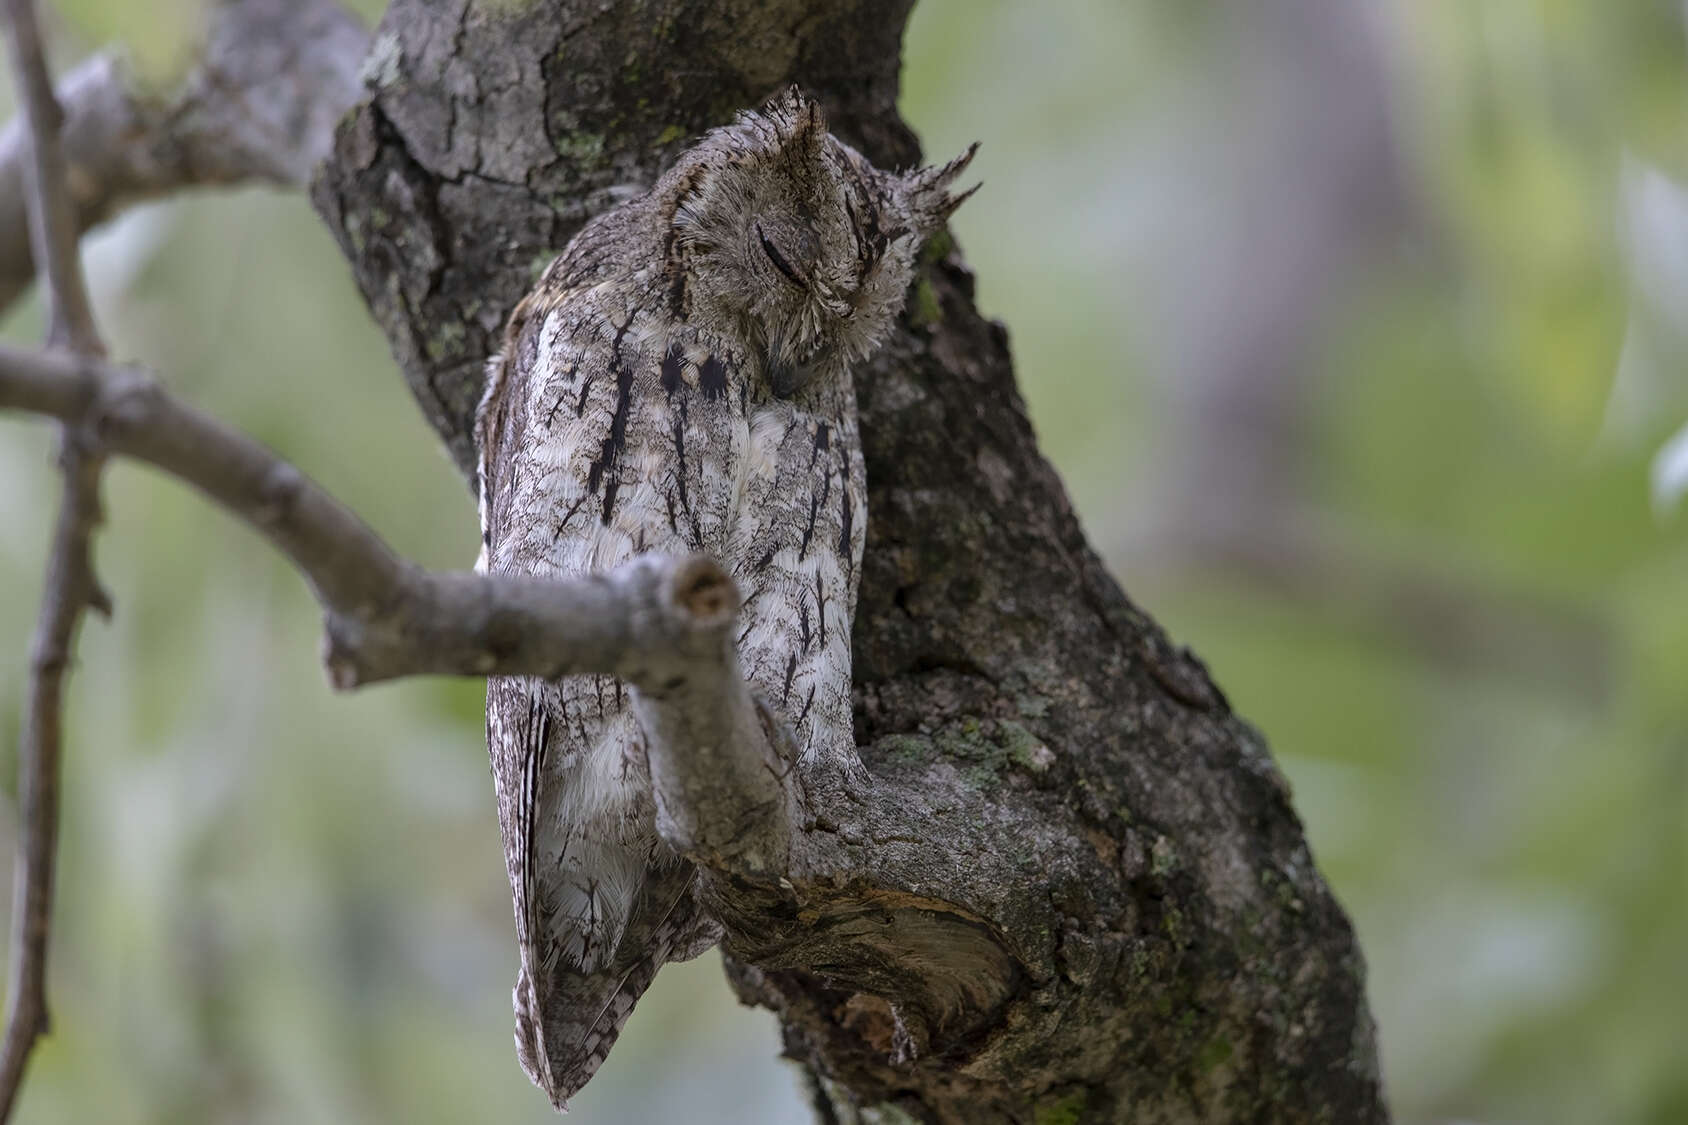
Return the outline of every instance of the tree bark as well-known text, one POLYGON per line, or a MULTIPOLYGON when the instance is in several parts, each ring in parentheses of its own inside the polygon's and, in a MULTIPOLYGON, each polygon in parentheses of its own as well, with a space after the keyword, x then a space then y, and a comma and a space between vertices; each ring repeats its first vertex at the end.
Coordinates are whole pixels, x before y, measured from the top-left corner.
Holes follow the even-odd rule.
MULTIPOLYGON (((928 250, 900 331, 857 381, 869 486, 868 545, 854 635, 855 731, 871 784, 804 778, 814 815, 793 850, 814 857, 795 886, 718 879, 712 904, 724 923, 731 978, 741 997, 779 1013, 788 1053, 810 1068, 822 1122, 1386 1122, 1361 956, 1349 923, 1314 867, 1283 781, 1258 734, 1234 714, 1202 665, 1125 597, 1086 542, 1055 473, 1039 453, 1015 384, 1005 331, 973 308, 972 277, 943 235, 928 250)), ((911 0, 629 0, 394 0, 372 40, 365 97, 342 122, 313 191, 421 407, 472 481, 470 431, 484 363, 515 300, 587 217, 648 185, 691 137, 796 80, 825 104, 834 131, 885 167, 913 165, 918 144, 896 112, 900 38, 911 0)))

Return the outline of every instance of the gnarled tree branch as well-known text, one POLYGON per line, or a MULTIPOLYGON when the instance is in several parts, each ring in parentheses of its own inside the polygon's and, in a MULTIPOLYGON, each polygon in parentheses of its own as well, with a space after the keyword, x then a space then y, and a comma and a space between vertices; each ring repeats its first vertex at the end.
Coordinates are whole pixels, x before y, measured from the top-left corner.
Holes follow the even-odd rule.
MULTIPOLYGON (((825 1119, 850 1122, 1203 1121, 1386 1121, 1359 953, 1347 921, 1314 868, 1281 780, 1257 734, 1233 715, 1204 670, 1122 594, 1085 542, 1055 475, 1038 453, 1015 386, 1004 333, 978 316, 966 267, 942 238, 923 260, 914 315, 857 381, 869 489, 866 556, 853 635, 855 730, 868 780, 796 773, 802 796, 785 879, 717 875, 706 888, 741 996, 779 1013, 788 1051, 815 1071, 825 1119)), ((823 101, 831 127, 883 168, 914 164, 919 150, 896 112, 899 42, 910 0, 748 0, 726 10, 699 0, 560 1, 520 6, 493 0, 394 0, 376 33, 369 94, 349 115, 312 190, 424 412, 470 474, 470 427, 485 357, 536 268, 592 214, 659 174, 687 139, 794 80, 823 101)))
MULTIPOLYGON (((102 54, 89 59, 64 78, 57 93, 64 115, 62 145, 68 172, 58 199, 68 208, 73 238, 135 204, 191 188, 261 182, 301 188, 330 146, 334 123, 357 96, 359 66, 369 39, 357 20, 332 0, 224 0, 215 8, 206 47, 193 70, 177 91, 165 97, 141 90, 118 55, 102 54)), ((29 286, 37 260, 27 240, 26 172, 29 159, 25 122, 19 118, 0 133, 0 311, 8 307, 29 286)))
MULTIPOLYGON (((330 667, 343 685, 412 672, 549 675, 604 670, 633 682, 645 726, 704 748, 652 747, 663 835, 702 865, 740 995, 778 1011, 789 1051, 816 1073, 825 1115, 843 1121, 917 1120, 985 1125, 1030 1120, 1387 1121, 1354 934, 1314 867, 1282 782, 1256 733, 1234 716, 1203 668, 1122 594, 1085 543, 1055 476, 1039 455, 1014 384, 1004 332, 977 316, 967 269, 944 240, 922 262, 920 311, 858 380, 869 484, 868 545, 854 635, 856 730, 867 778, 805 773, 785 761, 735 677, 720 625, 736 595, 701 569, 650 561, 614 578, 559 585, 417 572, 295 471, 120 368, 0 352, 0 403, 93 422, 102 445, 175 471, 253 523, 307 574, 327 610, 330 667), (665 580, 617 601, 617 580, 648 581, 666 564, 665 580)), ((482 361, 534 268, 590 215, 656 175, 687 138, 794 79, 823 99, 834 129, 884 167, 913 164, 918 149, 896 112, 898 42, 910 0, 749 0, 726 11, 700 0, 394 1, 374 39, 368 95, 343 122, 314 191, 422 407, 467 471, 482 361)))

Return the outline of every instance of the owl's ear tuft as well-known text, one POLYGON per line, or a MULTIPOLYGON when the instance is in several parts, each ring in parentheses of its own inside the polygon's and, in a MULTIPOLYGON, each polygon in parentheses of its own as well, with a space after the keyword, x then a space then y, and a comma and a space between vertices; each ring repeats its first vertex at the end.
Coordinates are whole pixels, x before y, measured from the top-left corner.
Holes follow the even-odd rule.
POLYGON ((900 183, 918 237, 923 242, 943 227, 952 213, 983 185, 976 184, 962 192, 952 193, 949 188, 971 162, 979 146, 976 141, 962 153, 944 165, 918 169, 903 176, 900 183))
POLYGON ((769 99, 760 112, 775 128, 775 148, 788 158, 803 162, 820 161, 828 129, 824 113, 818 102, 806 94, 796 85, 791 85, 769 99))

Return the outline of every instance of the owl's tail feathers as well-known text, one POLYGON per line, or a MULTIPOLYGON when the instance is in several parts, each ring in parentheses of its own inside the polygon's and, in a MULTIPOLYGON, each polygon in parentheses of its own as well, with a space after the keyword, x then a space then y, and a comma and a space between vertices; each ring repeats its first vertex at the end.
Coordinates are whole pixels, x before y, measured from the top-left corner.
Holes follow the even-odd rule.
POLYGON ((556 959, 550 966, 522 964, 514 991, 517 1054, 525 1073, 547 1094, 556 1110, 567 1112, 567 1100, 585 1086, 608 1055, 638 1001, 667 961, 689 959, 715 943, 719 931, 698 911, 687 870, 678 887, 654 903, 646 896, 633 916, 612 963, 594 972, 583 972, 556 959))

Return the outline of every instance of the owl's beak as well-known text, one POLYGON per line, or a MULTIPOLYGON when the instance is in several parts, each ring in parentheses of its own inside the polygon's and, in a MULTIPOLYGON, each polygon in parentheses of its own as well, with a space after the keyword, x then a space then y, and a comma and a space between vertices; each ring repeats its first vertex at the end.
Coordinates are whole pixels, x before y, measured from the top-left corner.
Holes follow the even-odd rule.
POLYGON ((770 356, 766 368, 774 394, 781 398, 790 398, 810 382, 819 372, 814 364, 791 364, 770 356))
POLYGON ((840 319, 848 319, 856 310, 856 291, 837 289, 822 282, 817 282, 813 290, 823 309, 831 315, 840 319))

